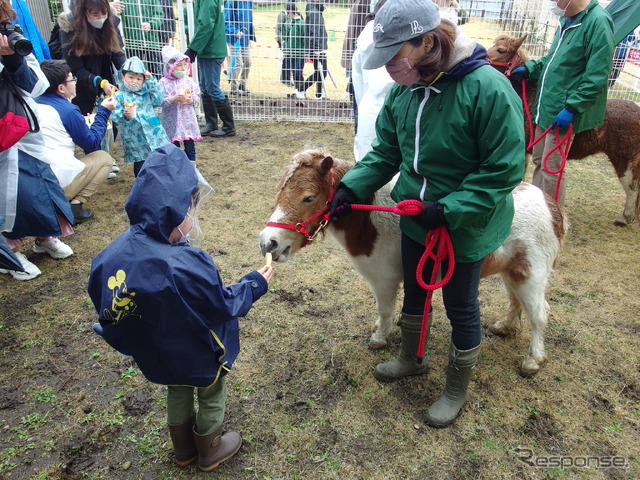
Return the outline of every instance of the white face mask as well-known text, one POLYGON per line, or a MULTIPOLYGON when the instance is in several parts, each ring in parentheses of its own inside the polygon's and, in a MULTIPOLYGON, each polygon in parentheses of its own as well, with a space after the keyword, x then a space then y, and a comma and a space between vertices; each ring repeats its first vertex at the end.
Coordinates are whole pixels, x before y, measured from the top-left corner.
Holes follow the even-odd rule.
POLYGON ((565 15, 566 11, 566 10, 571 3, 571 0, 564 9, 558 7, 557 2, 556 0, 548 0, 548 7, 550 11, 550 12, 559 17, 563 17, 565 15))
POLYGON ((87 17, 87 20, 89 24, 93 27, 97 29, 102 29, 102 28, 104 24, 107 19, 107 17, 100 19, 97 20, 91 19, 87 17))
POLYGON ((172 72, 172 76, 179 79, 185 77, 185 76, 187 72, 185 71, 181 71, 175 70, 172 72))
POLYGON ((66 95, 65 94, 65 98, 71 103, 74 98, 76 97, 76 95, 72 95, 70 91, 65 87, 67 86, 63 86, 64 90, 67 92, 68 96, 66 95))

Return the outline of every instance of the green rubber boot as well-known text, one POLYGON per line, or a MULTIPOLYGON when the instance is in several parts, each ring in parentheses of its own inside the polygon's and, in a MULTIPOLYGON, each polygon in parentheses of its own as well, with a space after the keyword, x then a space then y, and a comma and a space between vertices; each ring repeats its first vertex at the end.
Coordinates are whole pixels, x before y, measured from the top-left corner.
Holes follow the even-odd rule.
MULTIPOLYGON (((399 357, 397 359, 379 364, 374 368, 374 376, 378 381, 385 382, 392 382, 403 378, 407 376, 423 374, 427 369, 427 364, 424 358, 421 364, 417 362, 417 354, 423 317, 418 315, 409 315, 402 312, 399 324, 401 328, 401 344, 399 357)), ((433 315, 429 313, 429 322, 424 342, 426 351, 426 346, 432 321, 433 315)))
POLYGON ((439 428, 446 426, 452 423, 458 415, 467 398, 468 392, 468 387, 473 369, 476 365, 480 349, 480 345, 470 350, 458 350, 451 342, 449 353, 449 363, 446 374, 446 384, 444 392, 440 398, 428 409, 425 420, 428 425, 439 428))

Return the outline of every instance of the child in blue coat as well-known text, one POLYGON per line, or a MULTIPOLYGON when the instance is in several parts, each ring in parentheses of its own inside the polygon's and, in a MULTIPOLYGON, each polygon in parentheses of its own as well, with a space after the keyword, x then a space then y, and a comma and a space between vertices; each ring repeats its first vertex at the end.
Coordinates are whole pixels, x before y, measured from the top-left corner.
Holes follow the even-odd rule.
POLYGON ((133 185, 125 206, 131 226, 93 259, 88 290, 100 319, 94 328, 112 347, 124 354, 131 355, 146 378, 155 383, 168 385, 167 411, 169 428, 177 464, 185 467, 197 458, 200 470, 210 471, 235 454, 241 446, 241 438, 235 431, 221 435, 226 399, 226 376, 239 352, 238 317, 246 315, 252 306, 267 290, 273 275, 272 268, 266 266, 243 277, 235 285, 225 286, 210 255, 188 244, 197 226, 197 205, 210 189, 181 149, 171 144, 150 153, 133 185), (193 389, 197 389, 199 408, 196 416, 193 389))
POLYGON ((157 80, 146 69, 143 63, 139 58, 134 56, 126 60, 121 70, 118 74, 118 82, 122 88, 114 94, 118 104, 111 116, 112 120, 119 125, 124 152, 124 163, 134 163, 134 175, 137 176, 147 155, 152 151, 171 142, 154 108, 161 106, 164 99, 164 90, 157 80))

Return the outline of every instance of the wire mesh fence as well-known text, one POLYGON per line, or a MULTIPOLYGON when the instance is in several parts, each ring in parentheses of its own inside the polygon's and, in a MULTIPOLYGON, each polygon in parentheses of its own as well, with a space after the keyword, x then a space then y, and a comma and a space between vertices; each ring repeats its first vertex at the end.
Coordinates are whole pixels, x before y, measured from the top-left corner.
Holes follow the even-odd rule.
MULTIPOLYGON (((286 3, 269 0, 226 0, 223 8, 250 8, 256 39, 249 44, 250 65, 244 91, 235 91, 232 80, 234 60, 232 44, 227 44, 230 53, 223 66, 221 86, 232 102, 237 119, 351 122, 354 116, 349 92, 350 62, 357 36, 365 24, 365 17, 377 0, 353 0, 292 2, 303 22, 308 21, 310 5, 315 4, 314 23, 306 27, 303 41, 306 46, 311 40, 308 31, 321 35, 325 47, 320 53, 326 62, 315 62, 311 51, 307 48, 295 68, 306 82, 302 86, 294 83, 282 34, 281 25, 291 26, 292 20, 285 10, 286 3)), ((524 46, 533 59, 542 56, 549 47, 559 20, 547 11, 547 0, 434 0, 440 5, 443 16, 455 15, 466 34, 488 48, 500 33, 519 37, 526 36, 524 46)), ((161 76, 162 66, 160 52, 163 45, 170 44, 184 51, 188 43, 188 18, 193 15, 193 0, 121 0, 125 7, 120 15, 122 32, 127 56, 137 55, 143 59, 152 73, 161 76)), ((634 42, 617 61, 614 70, 615 81, 609 89, 609 97, 640 101, 640 44, 634 42)), ((49 0, 52 19, 67 6, 67 0, 49 0)), ((196 63, 193 73, 196 79, 198 72, 196 63)), ((609 2, 601 1, 604 6, 609 2)))

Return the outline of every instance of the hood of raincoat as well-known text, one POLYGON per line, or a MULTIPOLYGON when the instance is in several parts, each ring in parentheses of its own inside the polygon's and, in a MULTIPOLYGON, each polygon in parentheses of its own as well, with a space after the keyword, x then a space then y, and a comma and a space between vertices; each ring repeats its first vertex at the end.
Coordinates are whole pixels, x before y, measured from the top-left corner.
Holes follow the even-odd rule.
POLYGON ((125 72, 131 72, 144 75, 147 70, 143 62, 136 55, 127 59, 124 63, 121 69, 117 74, 117 81, 127 92, 139 95, 143 95, 147 93, 149 89, 149 83, 145 77, 142 87, 139 91, 135 92, 130 91, 124 87, 124 83, 123 76, 125 72))
POLYGON ((169 237, 175 227, 182 223, 191 205, 193 193, 197 190, 198 180, 194 167, 184 158, 177 158, 184 153, 172 145, 167 145, 152 152, 147 158, 140 172, 133 185, 125 205, 126 210, 132 228, 141 230, 146 234, 160 242, 169 243, 169 237))
POLYGON ((162 48, 163 70, 164 77, 170 79, 174 79, 172 76, 173 70, 176 64, 181 62, 182 60, 186 60, 188 65, 190 65, 191 61, 189 57, 171 45, 167 45, 162 48))

